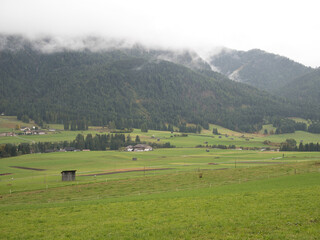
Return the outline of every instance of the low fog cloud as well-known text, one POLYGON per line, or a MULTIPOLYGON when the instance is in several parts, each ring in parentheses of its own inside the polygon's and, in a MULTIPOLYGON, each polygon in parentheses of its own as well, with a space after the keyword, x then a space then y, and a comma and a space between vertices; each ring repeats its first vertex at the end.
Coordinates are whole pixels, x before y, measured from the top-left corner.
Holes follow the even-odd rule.
POLYGON ((320 37, 317 32, 320 26, 318 16, 319 2, 310 0, 302 2, 294 0, 290 1, 261 1, 247 0, 239 1, 235 0, 217 1, 202 0, 196 1, 169 0, 155 1, 140 0, 136 1, 118 0, 65 0, 0 0, 0 34, 22 34, 32 39, 43 39, 44 35, 54 39, 50 43, 38 41, 39 46, 50 51, 64 47, 72 49, 81 49, 88 45, 94 50, 120 42, 128 44, 139 42, 149 47, 178 48, 191 48, 205 53, 219 46, 223 46, 241 50, 247 50, 257 48, 283 55, 308 65, 319 66, 319 61, 314 52, 320 52, 320 37), (94 36, 91 40, 89 36, 94 36))
POLYGON ((85 50, 87 49, 91 51, 99 51, 116 49, 121 48, 125 48, 132 47, 133 43, 124 40, 95 36, 76 36, 70 37, 55 36, 51 35, 46 37, 38 37, 30 39, 34 48, 48 53, 53 52, 65 50, 85 50))
POLYGON ((49 53, 63 51, 67 50, 76 51, 89 50, 94 52, 99 51, 106 51, 116 49, 124 48, 128 48, 132 47, 134 43, 128 41, 117 39, 95 36, 76 36, 70 37, 49 35, 43 36, 39 35, 35 36, 16 34, 14 35, 0 35, 0 50, 7 49, 13 51, 19 50, 26 46, 28 46, 35 50, 37 50, 45 53, 49 53))

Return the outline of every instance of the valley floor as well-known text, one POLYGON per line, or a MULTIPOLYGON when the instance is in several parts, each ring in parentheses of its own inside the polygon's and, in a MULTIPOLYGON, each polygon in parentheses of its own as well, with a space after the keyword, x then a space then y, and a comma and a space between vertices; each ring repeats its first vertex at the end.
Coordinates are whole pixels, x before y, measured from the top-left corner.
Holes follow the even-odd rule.
MULTIPOLYGON (((298 239, 320 239, 320 152, 278 152, 272 149, 273 145, 265 145, 265 139, 277 144, 289 138, 293 138, 297 141, 316 142, 320 139, 319 134, 311 134, 298 131, 294 134, 286 134, 265 136, 261 134, 242 134, 210 124, 210 130, 206 130, 200 134, 189 134, 184 138, 178 133, 155 131, 144 133, 136 129, 130 134, 133 138, 139 134, 141 141, 162 143, 169 142, 177 147, 146 152, 105 151, 77 152, 59 152, 40 154, 30 154, 0 159, 0 239, 136 239, 298 239), (76 180, 68 182, 61 181, 62 170, 76 170, 76 180), (254 150, 218 149, 212 146, 220 144, 240 146, 254 150), (217 128, 222 135, 212 135, 212 127, 217 128), (272 147, 268 152, 266 147, 272 147)), ((79 131, 62 131, 60 125, 55 125, 56 131, 42 136, 0 137, 0 143, 12 143, 46 141, 53 142, 65 140, 72 141, 78 133, 85 134, 99 134, 104 129, 98 128, 83 132, 79 131)), ((0 128, 5 130, 19 123, 14 117, 8 118, 1 117, 0 128)))
MULTIPOLYGON (((10 193, 2 192, 0 200, 0 239, 318 239, 320 235, 320 183, 320 154, 305 153, 305 159, 298 158, 300 153, 292 153, 291 157, 300 159, 280 164, 261 164, 215 171, 203 169, 142 175, 129 175, 124 178, 104 181, 69 183, 62 186, 46 187, 38 185, 39 190, 23 190, 10 193)), ((1 189, 10 184, 1 176, 1 189)), ((256 156, 249 160, 253 162, 262 161, 256 156)), ((17 173, 22 171, 26 172, 29 170, 15 169, 17 173)), ((228 152, 220 151, 221 156, 228 152)))

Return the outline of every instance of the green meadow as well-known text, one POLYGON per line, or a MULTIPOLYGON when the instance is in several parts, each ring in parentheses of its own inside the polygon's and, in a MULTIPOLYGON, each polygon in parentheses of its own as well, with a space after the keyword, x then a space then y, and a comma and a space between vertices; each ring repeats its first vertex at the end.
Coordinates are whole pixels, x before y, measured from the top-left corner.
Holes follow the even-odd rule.
POLYGON ((1 159, 0 172, 12 174, 0 176, 0 239, 223 239, 317 239, 320 235, 319 207, 320 187, 320 153, 290 152, 286 153, 274 152, 223 150, 212 150, 206 153, 205 149, 191 148, 175 148, 136 153, 115 151, 33 154, 1 159), (77 176, 75 182, 62 182, 60 172, 67 169, 77 169, 77 176), (137 160, 131 161, 134 156, 137 160))
MULTIPOLYGON (((208 145, 234 145, 237 147, 259 148, 272 147, 263 143, 266 141, 271 141, 272 143, 279 144, 289 138, 295 139, 298 143, 302 140, 304 143, 313 142, 315 143, 320 141, 320 134, 313 134, 308 132, 298 131, 290 134, 266 135, 261 134, 263 130, 256 134, 241 133, 230 130, 214 124, 210 124, 210 130, 203 130, 201 134, 197 134, 189 133, 187 137, 181 137, 181 134, 177 132, 172 133, 167 131, 158 131, 150 130, 146 133, 142 133, 140 129, 136 129, 130 134, 134 140, 136 135, 140 136, 141 141, 162 143, 169 142, 177 147, 195 147, 199 145, 205 146, 208 145), (212 135, 212 128, 217 128, 220 135, 212 135)), ((48 132, 44 135, 19 135, 12 137, 6 137, 0 136, 0 144, 10 143, 17 144, 24 142, 52 142, 73 141, 79 133, 85 135, 90 134, 108 134, 107 129, 100 127, 91 127, 86 131, 64 131, 62 124, 50 124, 50 128, 55 129, 55 132, 48 132)), ((34 125, 33 123, 26 124, 19 121, 15 117, 9 116, 0 116, 0 132, 10 132, 17 125, 30 127, 34 125)), ((262 129, 275 129, 270 125, 265 125, 262 129)))
MULTIPOLYGON (((131 136, 139 135, 142 141, 169 142, 177 147, 169 149, 157 149, 147 152, 102 151, 80 152, 62 152, 39 154, 32 154, 0 159, 0 239, 238 239, 320 239, 320 152, 286 152, 251 150, 223 150, 204 147, 196 149, 196 145, 231 145, 262 148, 269 146, 262 143, 266 140, 278 143, 288 138, 296 138, 297 142, 319 142, 319 135, 300 132, 280 135, 242 134, 212 124, 209 130, 183 137, 178 133, 151 131, 144 133, 135 129, 131 136), (62 170, 76 170, 76 180, 68 182, 61 181, 62 170), (222 136, 212 134, 212 127, 217 127, 222 136)), ((72 141, 78 133, 101 133, 103 129, 96 127, 83 132, 61 131, 41 136, 1 137, 0 142, 4 143, 9 139, 13 143, 24 141, 72 141)), ((12 117, 12 124, 18 124, 12 117)))
POLYGON ((105 182, 117 179, 123 179, 186 172, 216 171, 232 168, 246 168, 255 166, 274 165, 302 162, 312 160, 319 160, 320 153, 290 152, 285 153, 275 152, 248 151, 228 150, 219 150, 215 149, 208 152, 204 149, 200 148, 175 148, 171 149, 158 149, 154 151, 146 152, 95 151, 89 152, 76 152, 37 154, 21 155, 23 156, 0 159, 0 167, 2 176, 0 176, 0 194, 42 189, 54 187, 59 187, 71 184, 83 184, 95 182, 105 182), (77 170, 77 178, 76 182, 61 182, 61 170, 77 170), (134 158, 138 159, 135 161, 131 160, 134 158))
POLYGON ((102 134, 98 131, 94 130, 89 130, 87 131, 64 131, 48 132, 47 134, 43 135, 21 135, 6 137, 0 137, 0 144, 10 143, 17 144, 24 142, 26 143, 39 142, 56 142, 71 141, 75 140, 76 136, 80 133, 81 134, 86 135, 90 133, 94 135, 97 134, 102 134))
POLYGON ((105 181, 86 183, 82 182, 40 189, 1 194, 0 205, 1 212, 0 239, 317 239, 320 235, 320 200, 320 168, 319 155, 308 155, 310 161, 303 160, 279 164, 271 164, 238 168, 230 168, 218 171, 205 169, 200 170, 203 178, 199 178, 199 171, 187 171, 169 172, 156 175, 127 176, 126 178, 116 178, 105 181))
MULTIPOLYGON (((263 143, 267 140, 279 144, 289 138, 295 139, 299 143, 302 139, 304 143, 313 142, 315 143, 320 141, 320 134, 316 134, 300 131, 296 131, 296 133, 289 134, 269 135, 265 136, 261 135, 255 135, 251 134, 247 137, 235 136, 231 135, 227 137, 223 135, 222 136, 204 133, 199 135, 190 133, 187 137, 181 137, 179 133, 174 133, 159 131, 149 130, 148 133, 142 133, 138 128, 129 134, 134 139, 136 135, 140 136, 141 141, 162 143, 169 142, 177 147, 195 147, 199 145, 205 146, 208 145, 234 145, 237 147, 255 147, 260 148, 271 147, 263 143)), ((79 133, 85 136, 90 133, 94 135, 97 134, 107 134, 107 132, 96 130, 90 130, 86 131, 60 131, 49 133, 45 135, 25 135, 10 137, 0 137, 0 144, 11 143, 18 144, 22 142, 26 142, 30 143, 35 142, 52 142, 73 141, 79 133)))

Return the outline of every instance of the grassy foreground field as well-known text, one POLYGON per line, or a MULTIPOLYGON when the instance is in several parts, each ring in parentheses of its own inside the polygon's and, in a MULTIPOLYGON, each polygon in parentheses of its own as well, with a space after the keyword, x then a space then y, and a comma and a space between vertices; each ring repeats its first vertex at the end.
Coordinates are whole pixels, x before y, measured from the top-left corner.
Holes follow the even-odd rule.
MULTIPOLYGON (((268 147, 262 142, 269 140, 275 143, 283 142, 288 138, 295 138, 297 142, 319 142, 320 135, 297 131, 293 134, 286 134, 265 136, 261 134, 242 134, 210 124, 210 130, 204 130, 200 135, 190 134, 186 137, 181 137, 179 133, 152 131, 145 133, 135 129, 131 136, 139 135, 142 141, 169 142, 178 147, 170 149, 159 149, 149 152, 96 151, 88 152, 61 152, 42 154, 32 154, 0 159, 0 239, 171 239, 315 239, 320 239, 320 152, 288 152, 241 150, 222 150, 210 148, 194 148, 198 145, 231 145, 262 148, 268 147), (61 182, 61 170, 77 170, 76 182, 61 182), (212 135, 212 127, 216 127, 223 136, 212 135)), ((79 132, 85 135, 89 133, 101 134, 102 128, 92 128, 87 131, 60 131, 40 136, 0 137, 0 143, 43 142, 72 141, 79 132)), ((8 118, 2 117, 0 123, 0 129, 8 131, 18 123, 14 117, 8 118)), ((54 125, 54 129, 61 129, 62 125, 54 125)))
POLYGON ((131 161, 134 153, 114 152, 93 152, 33 154, 13 158, 1 159, 1 173, 8 172, 13 174, 0 176, 0 239, 319 239, 320 232, 320 153, 284 153, 271 152, 219 150, 207 152, 203 149, 185 149, 164 149, 136 154, 138 161, 131 161), (70 168, 78 170, 77 182, 60 182, 60 170, 70 168), (166 170, 117 173, 106 175, 96 175, 122 169, 136 169, 138 168, 171 168, 166 170), (12 166, 23 166, 30 169, 12 168, 12 166), (29 168, 47 169, 41 172, 29 168), (97 176, 78 176, 94 174, 97 176))

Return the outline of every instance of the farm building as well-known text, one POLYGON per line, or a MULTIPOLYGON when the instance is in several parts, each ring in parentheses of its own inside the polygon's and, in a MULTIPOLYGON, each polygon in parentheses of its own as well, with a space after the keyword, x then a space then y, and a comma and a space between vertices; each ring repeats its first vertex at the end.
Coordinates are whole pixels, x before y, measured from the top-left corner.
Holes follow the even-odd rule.
POLYGON ((126 151, 143 152, 141 151, 151 151, 154 149, 150 146, 145 144, 138 144, 134 146, 132 146, 130 145, 125 148, 126 151))
POLYGON ((75 181, 76 171, 77 170, 66 170, 61 172, 62 176, 62 181, 75 181))
POLYGON ((128 151, 133 151, 134 149, 132 145, 130 145, 126 147, 125 150, 128 151))
POLYGON ((47 132, 36 130, 32 132, 34 133, 32 134, 37 135, 45 135, 46 133, 47 132))
POLYGON ((144 144, 138 144, 134 146, 134 150, 132 151, 151 151, 153 150, 151 146, 144 144))

